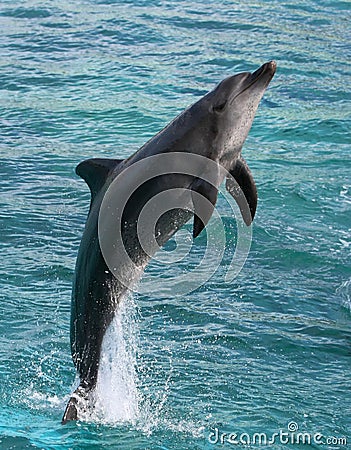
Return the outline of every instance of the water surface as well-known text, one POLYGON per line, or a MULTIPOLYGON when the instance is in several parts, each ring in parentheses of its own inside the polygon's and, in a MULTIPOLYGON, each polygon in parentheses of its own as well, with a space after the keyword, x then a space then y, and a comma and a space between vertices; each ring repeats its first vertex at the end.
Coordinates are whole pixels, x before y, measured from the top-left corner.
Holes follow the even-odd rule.
MULTIPOLYGON (((124 2, 79 0, 74 2, 25 0, 19 3, 2 0, 0 4, 0 138, 1 202, 0 413, 0 448, 89 449, 184 449, 245 448, 237 443, 214 444, 214 432, 275 434, 295 422, 301 432, 351 440, 350 350, 351 288, 350 239, 351 207, 350 112, 350 2, 329 0, 275 1, 250 0, 243 2, 129 0, 124 2), (88 188, 73 172, 77 162, 90 157, 126 158, 178 114, 227 76, 240 71, 253 70, 272 58, 278 62, 278 71, 262 101, 243 152, 253 172, 260 196, 251 250, 243 270, 233 282, 225 284, 222 277, 231 260, 236 233, 235 221, 226 215, 224 198, 219 201, 229 241, 217 274, 193 293, 178 297, 168 289, 167 279, 198 264, 207 242, 199 236, 190 258, 170 267, 155 260, 148 269, 148 275, 156 277, 158 294, 135 294, 130 301, 134 312, 124 323, 134 343, 131 351, 137 366, 129 379, 135 382, 139 408, 133 420, 113 424, 83 423, 60 426, 61 416, 75 377, 69 346, 70 293, 76 255, 89 203, 88 188)), ((335 442, 311 448, 348 448, 335 442)), ((275 443, 275 449, 296 447, 275 443)))

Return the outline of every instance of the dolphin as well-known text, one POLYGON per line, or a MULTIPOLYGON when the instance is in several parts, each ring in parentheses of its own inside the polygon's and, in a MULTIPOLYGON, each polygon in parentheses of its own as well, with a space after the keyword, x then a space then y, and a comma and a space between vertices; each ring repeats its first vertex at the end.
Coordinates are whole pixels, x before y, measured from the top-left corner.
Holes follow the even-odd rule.
POLYGON ((70 397, 61 423, 79 419, 79 401, 89 398, 97 383, 102 343, 106 332, 114 317, 120 300, 140 277, 153 254, 172 237, 177 230, 193 217, 193 238, 197 237, 208 223, 214 209, 220 184, 226 178, 226 188, 237 202, 246 225, 250 225, 255 215, 257 203, 257 189, 251 172, 240 152, 250 129, 259 103, 276 70, 276 63, 270 60, 253 73, 244 72, 226 78, 215 88, 183 112, 126 160, 93 158, 82 162, 76 167, 76 173, 85 180, 91 191, 90 207, 77 258, 72 293, 70 338, 72 358, 79 376, 79 386, 70 397), (150 203, 156 208, 156 217, 146 216, 144 231, 147 241, 151 243, 146 250, 139 240, 138 218, 150 203), (114 240, 115 223, 111 228, 110 224, 117 215, 120 225, 119 233, 121 238, 117 246, 114 240), (114 200, 123 196, 127 198, 118 212, 114 213, 114 200), (172 196, 165 201, 161 196, 168 191, 172 196), (165 170, 161 166, 167 156, 169 162, 165 170), (143 179, 143 174, 150 170, 151 175, 143 179), (136 185, 136 178, 141 175, 141 181, 136 185), (187 164, 193 167, 187 171, 187 164), (106 198, 111 202, 106 205, 106 198), (148 227, 151 220, 153 227, 148 227))

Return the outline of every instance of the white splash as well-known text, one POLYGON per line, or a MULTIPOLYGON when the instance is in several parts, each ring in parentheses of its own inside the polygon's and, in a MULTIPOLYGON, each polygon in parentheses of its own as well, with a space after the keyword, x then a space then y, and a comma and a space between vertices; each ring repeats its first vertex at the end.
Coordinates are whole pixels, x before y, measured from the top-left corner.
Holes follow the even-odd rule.
POLYGON ((351 277, 350 279, 342 283, 340 287, 337 290, 337 292, 340 296, 342 300, 342 306, 350 312, 351 312, 351 277))
POLYGON ((135 423, 139 414, 139 405, 137 371, 138 326, 137 315, 137 309, 132 295, 128 295, 121 299, 115 316, 105 336, 103 341, 97 385, 94 394, 94 409, 89 420, 112 424, 127 422, 135 423))
POLYGON ((95 390, 84 398, 78 398, 79 421, 98 423, 111 426, 129 424, 149 437, 157 429, 176 430, 186 434, 197 435, 200 426, 191 420, 181 419, 176 418, 166 405, 171 387, 173 371, 173 362, 172 349, 165 346, 159 349, 157 360, 147 357, 146 361, 139 357, 141 352, 139 338, 139 312, 132 293, 120 300, 116 314, 103 340, 97 384, 95 390), (151 372, 149 367, 143 365, 152 362, 151 372))

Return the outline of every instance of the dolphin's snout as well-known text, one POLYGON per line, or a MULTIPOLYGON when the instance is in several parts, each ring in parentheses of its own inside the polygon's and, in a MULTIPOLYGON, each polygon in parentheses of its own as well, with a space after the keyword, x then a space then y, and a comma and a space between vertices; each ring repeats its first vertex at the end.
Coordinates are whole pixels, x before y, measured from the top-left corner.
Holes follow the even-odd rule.
POLYGON ((277 65, 276 61, 273 60, 268 62, 263 66, 267 66, 267 71, 271 71, 272 75, 275 73, 277 66, 277 65))
POLYGON ((277 65, 275 61, 273 60, 264 64, 258 69, 254 72, 251 75, 249 79, 250 85, 253 84, 257 81, 262 77, 269 78, 269 80, 274 76, 276 69, 277 65))

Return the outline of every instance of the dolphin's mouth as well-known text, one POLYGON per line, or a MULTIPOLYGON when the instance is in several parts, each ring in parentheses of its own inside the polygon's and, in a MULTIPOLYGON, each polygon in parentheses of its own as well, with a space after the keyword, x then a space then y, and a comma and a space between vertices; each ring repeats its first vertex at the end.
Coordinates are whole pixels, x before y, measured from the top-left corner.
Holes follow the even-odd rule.
POLYGON ((247 80, 246 78, 247 85, 229 101, 229 104, 232 104, 234 100, 247 90, 257 83, 262 80, 264 81, 262 88, 263 93, 270 82, 274 75, 276 71, 277 66, 276 62, 273 60, 264 64, 258 69, 252 73, 247 73, 247 80))
POLYGON ((268 84, 275 74, 277 65, 275 61, 271 61, 264 64, 257 70, 251 74, 249 81, 249 86, 246 87, 249 87, 255 83, 264 76, 267 77, 267 81, 266 79, 267 84, 268 84))

